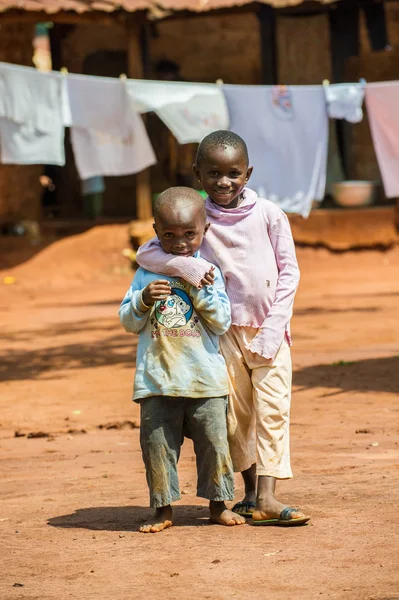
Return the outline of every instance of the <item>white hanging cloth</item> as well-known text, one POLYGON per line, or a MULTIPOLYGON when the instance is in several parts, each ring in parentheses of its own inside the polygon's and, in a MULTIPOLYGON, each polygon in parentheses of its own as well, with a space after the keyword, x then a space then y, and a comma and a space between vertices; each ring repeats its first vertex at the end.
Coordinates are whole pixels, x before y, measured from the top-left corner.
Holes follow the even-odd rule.
POLYGON ((220 129, 228 129, 229 123, 228 112, 224 96, 219 85, 213 84, 207 84, 184 82, 169 82, 134 80, 126 80, 126 86, 134 108, 142 113, 151 111, 156 113, 177 139, 180 144, 198 143, 207 135, 213 131, 220 129))
POLYGON ((0 63, 0 128, 1 162, 5 164, 45 164, 61 166, 65 164, 64 139, 64 122, 65 90, 62 75, 58 73, 42 73, 33 68, 0 63))
POLYGON ((114 176, 134 174, 139 172, 155 163, 156 158, 143 122, 130 103, 124 83, 118 79, 105 78, 77 75, 67 75, 67 81, 71 118, 71 139, 77 168, 81 179, 86 179, 96 176, 114 176))
POLYGON ((364 83, 344 83, 342 84, 325 84, 323 87, 325 93, 328 116, 332 119, 344 119, 351 123, 358 123, 362 121, 363 117, 362 107, 365 93, 365 87, 364 83))
POLYGON ((300 214, 306 218, 311 211, 313 200, 322 200, 325 192, 328 145, 328 120, 322 86, 305 86, 285 87, 224 85, 223 89, 226 95, 230 116, 230 129, 240 135, 248 145, 250 164, 255 167, 248 185, 260 195, 278 204, 284 211, 300 214))

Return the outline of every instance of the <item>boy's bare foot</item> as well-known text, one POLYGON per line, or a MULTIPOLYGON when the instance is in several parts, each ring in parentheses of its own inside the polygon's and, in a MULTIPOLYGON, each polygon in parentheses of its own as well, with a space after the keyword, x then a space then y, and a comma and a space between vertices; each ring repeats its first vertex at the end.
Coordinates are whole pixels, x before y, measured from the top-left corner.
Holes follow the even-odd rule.
POLYGON ((172 527, 172 508, 169 504, 168 506, 157 508, 155 512, 153 524, 147 524, 141 527, 140 527, 139 531, 143 533, 156 533, 168 528, 172 527))
POLYGON ((230 526, 241 525, 246 523, 246 519, 240 515, 229 510, 226 506, 224 502, 210 501, 210 521, 213 523, 220 524, 226 526, 230 526))

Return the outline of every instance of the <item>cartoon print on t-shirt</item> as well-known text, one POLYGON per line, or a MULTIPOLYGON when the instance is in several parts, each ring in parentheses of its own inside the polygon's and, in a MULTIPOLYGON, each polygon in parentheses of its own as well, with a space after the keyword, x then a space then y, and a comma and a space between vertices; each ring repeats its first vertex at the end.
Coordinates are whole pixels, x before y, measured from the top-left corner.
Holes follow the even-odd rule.
POLYGON ((166 300, 158 301, 155 306, 155 316, 157 321, 162 325, 168 329, 181 327, 186 325, 192 317, 193 311, 193 305, 187 293, 179 288, 172 288, 171 293, 166 300))

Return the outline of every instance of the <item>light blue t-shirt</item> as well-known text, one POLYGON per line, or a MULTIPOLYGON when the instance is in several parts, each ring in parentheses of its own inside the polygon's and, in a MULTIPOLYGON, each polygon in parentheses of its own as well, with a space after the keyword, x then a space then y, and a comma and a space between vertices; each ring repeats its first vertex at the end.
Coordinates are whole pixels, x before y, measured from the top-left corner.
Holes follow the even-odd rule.
POLYGON ((120 320, 126 331, 139 334, 133 399, 137 400, 152 396, 163 396, 201 398, 224 396, 228 394, 228 382, 227 371, 224 359, 219 352, 219 336, 227 331, 231 323, 230 305, 220 270, 215 267, 215 280, 213 286, 205 286, 200 290, 181 279, 153 273, 139 268, 127 293, 121 304, 119 311, 120 320), (163 279, 170 281, 172 294, 164 301, 157 301, 149 310, 142 302, 142 291, 152 280, 163 279))

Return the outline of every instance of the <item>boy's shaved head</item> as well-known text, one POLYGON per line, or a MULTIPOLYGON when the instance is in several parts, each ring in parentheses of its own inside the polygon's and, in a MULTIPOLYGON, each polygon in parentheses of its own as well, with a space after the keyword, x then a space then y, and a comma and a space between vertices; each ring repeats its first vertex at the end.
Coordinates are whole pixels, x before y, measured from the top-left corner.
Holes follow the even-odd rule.
POLYGON ((187 187, 172 187, 169 188, 159 195, 154 204, 154 218, 156 222, 159 217, 163 219, 167 218, 167 215, 179 211, 185 212, 193 210, 197 211, 205 224, 206 218, 205 200, 199 193, 192 189, 187 187))
POLYGON ((225 130, 217 130, 206 136, 199 145, 196 157, 196 165, 199 165, 204 157, 211 151, 217 148, 223 147, 224 148, 233 148, 241 151, 246 160, 247 166, 249 163, 249 158, 247 146, 244 140, 237 134, 231 131, 225 130))
POLYGON ((154 227, 163 250, 168 254, 183 256, 194 256, 201 246, 205 234, 209 226, 206 222, 205 200, 200 194, 191 188, 183 187, 172 187, 163 192, 156 200, 154 204, 154 227))

